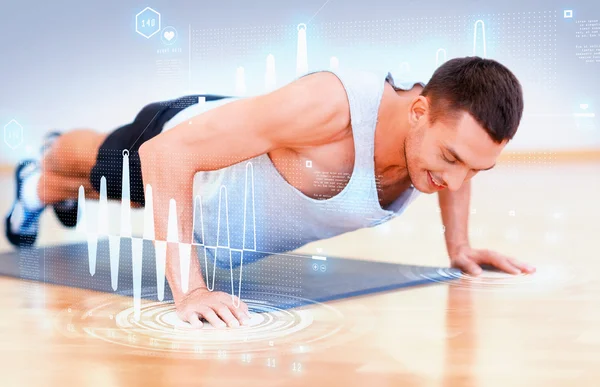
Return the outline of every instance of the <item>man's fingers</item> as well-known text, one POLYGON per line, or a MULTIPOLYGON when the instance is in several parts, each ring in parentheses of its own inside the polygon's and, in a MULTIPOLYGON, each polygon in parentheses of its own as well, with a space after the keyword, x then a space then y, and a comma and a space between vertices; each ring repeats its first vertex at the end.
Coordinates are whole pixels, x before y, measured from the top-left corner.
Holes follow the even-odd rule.
POLYGON ((249 310, 247 304, 240 300, 236 296, 236 301, 235 305, 238 305, 238 309, 241 309, 247 317, 249 320, 250 316, 249 310))
POLYGON ((249 320, 250 318, 248 307, 245 303, 240 300, 237 296, 233 296, 229 294, 223 293, 223 296, 220 301, 227 305, 235 316, 237 317, 240 322, 242 322, 241 317, 249 320))
POLYGON ((499 269, 507 273, 515 275, 520 274, 521 272, 520 268, 516 266, 511 263, 509 258, 504 256, 497 253, 491 252, 486 250, 484 255, 480 261, 484 263, 490 264, 499 269))
POLYGON ((470 275, 476 276, 481 275, 482 271, 481 267, 474 262, 468 259, 464 258, 459 258, 461 259, 457 259, 453 262, 455 267, 460 269, 464 272, 470 275))
POLYGON ((225 328, 226 324, 222 321, 212 308, 211 308, 207 306, 202 306, 204 307, 198 308, 198 313, 214 327, 217 328, 225 328))
POLYGON ((229 308, 230 311, 240 324, 244 324, 250 319, 247 315, 242 306, 242 303, 237 296, 233 296, 229 294, 223 293, 221 297, 220 296, 220 301, 229 308))
POLYGON ((518 268, 522 271, 526 273, 531 274, 535 273, 536 269, 536 268, 532 266, 511 258, 508 258, 509 262, 514 266, 518 268))
POLYGON ((247 305, 241 301, 238 297, 222 292, 210 292, 208 293, 197 293, 195 297, 185 301, 187 305, 185 306, 180 305, 177 311, 178 316, 184 321, 189 322, 192 326, 201 328, 203 325, 201 319, 202 318, 209 322, 214 328, 224 328, 228 326, 234 328, 249 322, 250 318, 247 305))
POLYGON ((193 328, 202 328, 203 324, 200 319, 200 318, 197 313, 193 312, 188 315, 187 320, 193 328))
POLYGON ((243 325, 247 324, 249 322, 250 318, 249 316, 242 306, 241 302, 237 308, 232 302, 231 304, 226 304, 229 308, 232 313, 239 322, 243 325))
POLYGON ((249 309, 246 303, 242 302, 241 302, 240 306, 246 315, 248 319, 251 319, 251 317, 249 309))
POLYGON ((240 323, 236 317, 232 313, 229 307, 225 304, 221 302, 222 303, 215 304, 213 308, 218 315, 229 327, 236 328, 240 326, 240 323))

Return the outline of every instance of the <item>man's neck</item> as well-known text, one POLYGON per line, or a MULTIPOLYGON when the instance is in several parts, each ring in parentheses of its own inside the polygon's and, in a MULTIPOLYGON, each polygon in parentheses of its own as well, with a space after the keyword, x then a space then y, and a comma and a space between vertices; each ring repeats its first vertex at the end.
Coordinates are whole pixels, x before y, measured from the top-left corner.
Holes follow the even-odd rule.
POLYGON ((410 128, 408 120, 408 116, 411 103, 415 96, 415 89, 407 91, 395 91, 396 95, 392 95, 388 102, 389 106, 384 113, 384 117, 380 118, 383 125, 380 126, 381 132, 375 136, 376 164, 377 173, 395 172, 399 177, 408 176, 404 149, 405 145, 405 141, 408 135, 410 128))

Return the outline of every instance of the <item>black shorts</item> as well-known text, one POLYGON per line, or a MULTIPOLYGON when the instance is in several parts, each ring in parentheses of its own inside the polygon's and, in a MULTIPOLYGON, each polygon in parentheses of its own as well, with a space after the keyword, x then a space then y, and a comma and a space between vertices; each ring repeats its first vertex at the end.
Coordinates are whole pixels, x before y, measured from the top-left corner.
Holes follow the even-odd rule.
POLYGON ((108 199, 120 200, 122 189, 123 152, 126 149, 129 153, 130 171, 130 197, 132 202, 144 205, 144 193, 140 159, 138 152, 140 145, 162 132, 164 125, 178 113, 188 107, 198 103, 199 97, 205 97, 205 101, 212 101, 230 97, 226 96, 207 94, 209 95, 192 95, 179 98, 171 101, 157 102, 147 105, 140 111, 132 122, 117 129, 109 134, 99 149, 95 164, 91 171, 90 182, 96 191, 100 192, 100 183, 102 176, 106 178, 108 199))

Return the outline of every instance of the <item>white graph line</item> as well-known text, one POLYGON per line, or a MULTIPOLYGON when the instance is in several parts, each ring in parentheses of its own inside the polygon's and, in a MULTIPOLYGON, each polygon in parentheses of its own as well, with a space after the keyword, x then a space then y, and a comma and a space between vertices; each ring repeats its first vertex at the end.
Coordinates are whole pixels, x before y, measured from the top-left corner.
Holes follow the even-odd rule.
POLYGON ((474 25, 474 29, 473 48, 473 54, 475 57, 477 50, 476 51, 477 39, 477 26, 481 23, 482 31, 483 55, 483 59, 487 57, 486 48, 485 25, 483 20, 477 20, 474 25))
POLYGON ((109 235, 109 250, 110 260, 111 280, 111 284, 114 292, 118 287, 118 273, 119 267, 120 247, 121 237, 114 235, 109 235))
POLYGON ((188 88, 191 92, 192 88, 192 67, 191 63, 192 53, 192 33, 191 24, 189 24, 188 31, 188 88))
POLYGON ((273 91, 276 87, 276 76, 275 59, 273 54, 269 54, 266 59, 265 83, 265 91, 273 91))
POLYGON ((411 71, 411 67, 409 63, 407 62, 402 62, 400 65, 400 73, 405 74, 403 73, 407 73, 411 71))
POLYGON ((297 57, 296 74, 298 77, 308 73, 307 43, 306 32, 307 26, 303 22, 297 26, 298 31, 297 44, 297 57))
POLYGON ((327 0, 316 12, 307 22, 306 24, 309 24, 317 15, 331 0, 327 0))
POLYGON ((205 267, 208 290, 214 291, 217 254, 219 248, 229 249, 231 290, 232 299, 235 307, 240 305, 244 251, 256 251, 256 227, 254 171, 252 163, 248 161, 245 171, 244 204, 242 249, 231 247, 227 186, 220 187, 216 246, 211 246, 206 244, 201 196, 196 196, 194 202, 192 242, 196 232, 196 209, 200 209, 200 230, 202 237, 202 243, 181 243, 179 238, 177 212, 177 202, 170 198, 166 241, 155 239, 155 225, 153 199, 154 193, 150 184, 145 187, 144 231, 142 238, 132 236, 129 166, 128 151, 123 154, 123 164, 120 235, 111 235, 108 230, 108 206, 106 177, 101 177, 97 230, 90 230, 88 223, 84 186, 79 186, 76 232, 85 234, 87 238, 89 270, 91 275, 95 275, 96 267, 98 236, 108 237, 109 245, 111 284, 113 291, 117 290, 121 240, 125 238, 132 240, 132 266, 134 305, 134 317, 139 320, 141 307, 141 296, 144 241, 153 241, 155 245, 156 265, 157 296, 160 301, 164 300, 167 244, 177 244, 179 251, 182 290, 185 294, 189 289, 189 278, 192 246, 202 246, 205 254, 205 267), (235 281, 233 277, 233 263, 232 250, 241 254, 239 277, 237 281, 237 303, 235 295, 235 281), (251 201, 253 236, 251 247, 247 246, 248 199, 251 201), (208 277, 208 267, 207 249, 214 249, 213 274, 212 282, 208 277), (225 209, 226 243, 221 243, 221 208, 224 203, 225 209))
POLYGON ((251 163, 247 163, 245 173, 244 205, 243 228, 243 235, 242 250, 240 260, 240 268, 238 288, 238 305, 235 304, 235 297, 233 297, 234 292, 233 285, 233 268, 230 260, 230 267, 232 290, 232 301, 235 307, 239 307, 239 297, 241 297, 241 292, 242 276, 244 252, 246 249, 246 231, 247 209, 247 200, 246 196, 248 191, 248 182, 249 172, 250 170, 252 189, 251 194, 252 206, 253 228, 253 232, 254 234, 252 251, 256 251, 256 222, 254 196, 255 193, 254 188, 254 178, 253 167, 251 163))
POLYGON ((436 67, 441 66, 439 65, 447 61, 447 54, 445 49, 443 48, 441 48, 436 51, 436 67), (441 63, 440 64, 439 57, 440 53, 442 53, 443 51, 443 59, 441 63))
POLYGON ((217 237, 215 246, 206 245, 205 239, 202 202, 199 196, 196 197, 196 203, 199 203, 202 241, 200 245, 204 248, 206 283, 209 290, 214 290, 216 273, 216 265, 218 250, 220 248, 225 248, 229 251, 231 290, 232 300, 235 307, 239 307, 239 299, 241 296, 241 290, 243 267, 244 251, 256 251, 256 226, 255 203, 254 174, 253 163, 247 162, 245 172, 244 207, 242 234, 242 249, 231 248, 230 239, 228 196, 227 189, 224 185, 220 186, 217 219, 217 237), (251 192, 252 216, 253 238, 252 248, 248 248, 246 245, 248 201, 248 192, 249 184, 251 184, 251 192), (233 277, 233 264, 232 251, 240 252, 240 272, 238 278, 238 300, 236 305, 235 294, 235 281, 233 277), (225 214, 227 241, 226 245, 221 244, 221 209, 223 204, 225 204, 225 214), (207 251, 209 249, 214 250, 214 254, 212 272, 212 282, 208 275, 209 271, 209 267, 207 251))
POLYGON ((180 263, 180 269, 182 289, 183 293, 187 293, 189 289, 189 278, 191 258, 191 254, 192 244, 186 243, 180 243, 178 244, 180 263))
POLYGON ((171 198, 169 204, 168 223, 167 244, 172 243, 177 244, 180 261, 180 270, 181 286, 183 293, 187 293, 189 289, 190 255, 191 257, 191 244, 180 242, 178 228, 177 205, 175 200, 171 198))
POLYGON ((134 318, 139 322, 141 311, 141 299, 142 277, 142 270, 143 248, 144 240, 139 238, 132 238, 132 268, 133 284, 134 312, 134 318))
POLYGON ((238 96, 242 96, 246 94, 247 91, 245 77, 245 71, 244 67, 241 66, 237 68, 236 73, 236 93, 238 96))
POLYGON ((330 58, 330 64, 329 66, 331 71, 338 71, 339 69, 339 60, 337 57, 333 56, 331 57, 330 58))
POLYGON ((121 214, 121 237, 132 237, 131 216, 130 188, 129 160, 129 153, 126 149, 123 153, 122 180, 121 214))

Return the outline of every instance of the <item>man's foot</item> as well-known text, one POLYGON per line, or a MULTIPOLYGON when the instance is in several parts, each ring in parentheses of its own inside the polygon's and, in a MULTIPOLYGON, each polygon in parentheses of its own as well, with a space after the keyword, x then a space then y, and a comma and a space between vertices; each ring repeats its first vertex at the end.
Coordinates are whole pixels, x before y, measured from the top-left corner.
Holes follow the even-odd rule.
POLYGON ((56 216, 63 226, 71 228, 76 226, 77 222, 78 205, 78 201, 75 199, 71 199, 56 203, 55 202, 52 206, 54 212, 56 216))
MULTIPOLYGON (((63 226, 72 228, 76 226, 77 222, 77 199, 67 200, 53 204, 52 207, 57 218, 63 226)), ((61 132, 57 131, 46 133, 41 151, 42 155, 51 148, 55 141, 61 136, 61 132)))
MULTIPOLYGON (((39 221, 41 214, 44 210, 44 206, 38 203, 27 203, 24 200, 24 187, 28 179, 39 179, 40 172, 40 167, 38 162, 34 160, 25 160, 20 163, 15 171, 16 189, 16 194, 15 201, 5 220, 5 230, 7 238, 10 243, 18 247, 33 245, 36 240, 39 227, 39 221)), ((25 189, 36 189, 37 184, 30 184, 25 189)), ((31 193, 27 193, 28 197, 38 195, 35 192, 31 193)))

